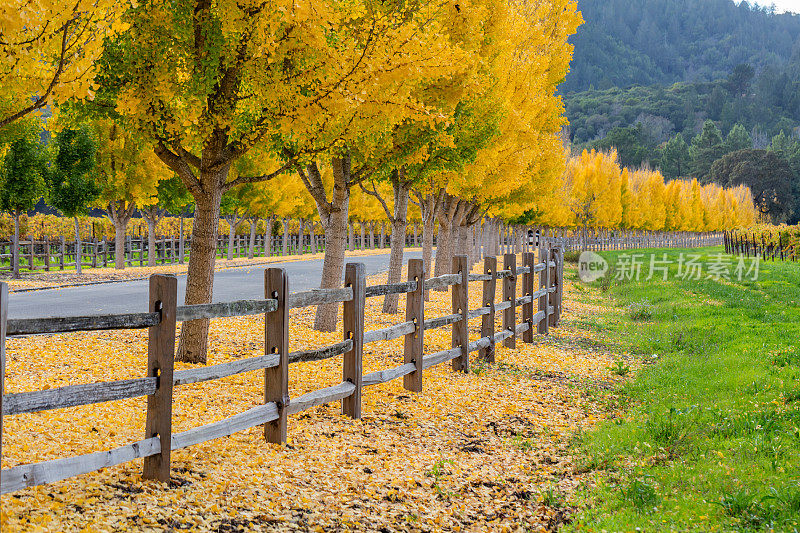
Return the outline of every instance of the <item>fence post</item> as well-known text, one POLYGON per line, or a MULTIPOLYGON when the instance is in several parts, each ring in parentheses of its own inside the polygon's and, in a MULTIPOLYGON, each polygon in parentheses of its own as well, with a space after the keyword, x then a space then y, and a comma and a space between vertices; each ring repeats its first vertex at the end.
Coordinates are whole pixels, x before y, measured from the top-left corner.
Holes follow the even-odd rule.
POLYGON ((153 274, 150 278, 150 312, 161 312, 161 319, 158 325, 149 328, 148 351, 148 376, 157 378, 157 391, 147 398, 146 438, 158 436, 160 440, 161 453, 144 459, 143 479, 156 479, 160 481, 170 481, 171 427, 176 320, 177 292, 177 277, 153 274))
POLYGON ((8 305, 9 301, 8 296, 8 285, 4 282, 0 284, 0 460, 2 456, 3 412, 2 403, 2 397, 4 393, 4 381, 6 362, 5 340, 6 340, 7 325, 8 305))
POLYGON ((265 272, 265 299, 276 299, 278 303, 276 310, 265 315, 265 354, 279 354, 279 365, 265 370, 265 403, 275 402, 280 416, 277 420, 266 423, 264 427, 265 440, 272 443, 285 444, 287 435, 287 416, 286 409, 289 404, 288 385, 288 308, 286 304, 286 299, 289 293, 288 278, 283 268, 267 268, 265 272))
POLYGON ((361 419, 361 406, 363 367, 363 346, 366 280, 365 282, 365 263, 347 263, 345 267, 345 287, 351 287, 353 291, 353 300, 343 303, 343 331, 345 340, 352 339, 353 343, 352 349, 343 355, 343 380, 355 384, 355 389, 352 395, 342 399, 342 414, 355 419, 361 419))
POLYGON ((560 321, 562 307, 563 285, 563 248, 554 245, 551 249, 551 256, 555 264, 549 279, 549 284, 556 289, 551 295, 549 299, 553 307, 553 312, 550 318, 550 326, 557 327, 560 321))
POLYGON ((544 294, 539 297, 539 311, 545 314, 538 323, 538 334, 549 334, 548 299, 549 294, 545 291, 549 286, 549 252, 547 248, 542 246, 539 251, 539 262, 544 264, 544 269, 539 272, 539 291, 545 290, 544 294))
POLYGON ((482 316, 481 331, 481 338, 489 337, 490 341, 489 346, 480 350, 479 355, 480 359, 490 363, 495 362, 495 343, 494 339, 495 313, 496 284, 497 278, 497 258, 494 256, 487 256, 484 260, 484 275, 490 275, 492 279, 483 281, 483 298, 482 307, 489 307, 489 313, 482 316))
POLYGON ((404 341, 404 363, 414 363, 416 371, 403 377, 403 385, 405 389, 414 392, 421 392, 423 388, 422 380, 423 376, 424 326, 424 283, 425 275, 423 261, 419 259, 409 259, 408 264, 408 281, 416 281, 417 285, 415 290, 406 294, 406 322, 413 321, 416 326, 415 331, 406 335, 404 341))
POLYGON ((504 270, 511 270, 511 275, 503 278, 503 301, 511 302, 511 306, 503 311, 503 326, 504 330, 512 332, 511 336, 507 338, 503 341, 503 345, 508 348, 514 349, 516 346, 515 326, 516 318, 516 255, 512 253, 504 254, 504 270))
POLYGON ((44 266, 46 271, 50 271, 50 240, 49 236, 45 236, 44 246, 45 260, 44 266))
POLYGON ((61 250, 59 262, 59 266, 62 271, 65 269, 65 264, 66 246, 65 237, 61 236, 60 250, 61 250))
POLYGON ((452 370, 467 373, 469 372, 469 355, 468 346, 469 342, 468 331, 468 279, 467 256, 463 255, 454 255, 452 265, 452 273, 460 275, 460 283, 452 286, 452 306, 453 314, 461 314, 461 320, 452 325, 452 338, 451 347, 461 347, 461 355, 452 360, 452 370))
POLYGON ((534 341, 534 326, 533 322, 534 310, 534 303, 532 297, 534 290, 534 278, 535 256, 534 252, 527 252, 523 254, 523 266, 529 268, 528 272, 524 273, 522 277, 522 292, 524 296, 531 296, 531 301, 523 305, 522 310, 523 323, 528 324, 528 328, 523 334, 523 342, 530 343, 534 341))

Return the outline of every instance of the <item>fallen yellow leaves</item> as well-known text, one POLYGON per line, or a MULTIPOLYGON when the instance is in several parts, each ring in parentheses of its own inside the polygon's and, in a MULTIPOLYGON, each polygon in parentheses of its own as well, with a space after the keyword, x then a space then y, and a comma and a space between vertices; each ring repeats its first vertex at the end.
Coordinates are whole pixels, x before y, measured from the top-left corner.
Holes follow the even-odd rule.
MULTIPOLYGON (((362 421, 341 417, 339 404, 318 407, 290 418, 287 446, 265 444, 261 427, 172 453, 172 482, 168 485, 140 480, 141 460, 92 474, 2 496, 3 531, 125 531, 129 530, 262 531, 280 530, 459 531, 554 529, 564 518, 564 511, 541 497, 547 488, 568 493, 578 482, 567 447, 567 437, 606 415, 586 398, 586 389, 610 382, 612 355, 580 334, 574 323, 600 313, 602 309, 574 301, 572 287, 566 285, 564 326, 513 351, 498 347, 496 365, 485 365, 473 359, 471 374, 455 374, 447 364, 425 371, 423 393, 405 392, 401 380, 364 389, 362 421)), ((8 340, 7 393, 82 383, 142 376, 146 361, 146 332, 111 332, 45 336, 8 340)), ((145 398, 4 418, 3 467, 103 450, 144 437, 145 398)), ((175 388, 173 428, 177 432, 227 417, 263 402, 263 372, 253 372, 215 381, 175 388)), ((263 353, 263 316, 214 320, 210 340, 210 365, 263 353)), ((291 397, 341 382, 341 357, 290 366, 291 397)), ((313 309, 292 311, 291 350, 339 342, 342 332, 325 334, 312 331, 313 309)), ((391 367, 402 363, 402 339, 365 346, 364 373, 391 367)), ((368 331, 402 321, 401 315, 382 315, 378 298, 367 301, 368 331)), ((426 306, 426 318, 451 314, 449 293, 433 292, 426 306)), ((450 327, 426 332, 426 354, 450 347, 450 327)), ((480 283, 470 285, 470 309, 480 307, 480 283)), ((470 340, 479 338, 480 319, 470 320, 470 340)))

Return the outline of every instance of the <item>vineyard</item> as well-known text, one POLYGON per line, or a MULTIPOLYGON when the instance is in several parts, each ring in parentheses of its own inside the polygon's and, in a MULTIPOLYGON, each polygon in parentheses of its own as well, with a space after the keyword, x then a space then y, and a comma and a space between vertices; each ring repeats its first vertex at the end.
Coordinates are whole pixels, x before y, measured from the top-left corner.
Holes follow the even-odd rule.
POLYGON ((800 226, 766 226, 760 225, 744 230, 733 230, 725 233, 725 244, 726 252, 737 255, 743 255, 747 257, 761 257, 765 260, 769 259, 773 261, 777 259, 788 261, 797 262, 800 251, 800 226))

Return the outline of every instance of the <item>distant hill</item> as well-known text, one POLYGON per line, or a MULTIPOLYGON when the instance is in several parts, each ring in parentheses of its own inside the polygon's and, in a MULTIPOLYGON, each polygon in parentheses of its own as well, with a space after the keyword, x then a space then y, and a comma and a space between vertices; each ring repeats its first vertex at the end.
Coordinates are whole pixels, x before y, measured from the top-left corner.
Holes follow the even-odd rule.
POLYGON ((576 46, 570 73, 561 87, 562 94, 593 89, 625 88, 635 85, 670 85, 677 82, 712 81, 727 77, 736 65, 747 63, 758 71, 769 64, 783 69, 791 63, 800 62, 800 16, 789 14, 775 14, 764 8, 752 7, 745 2, 737 5, 732 0, 577 0, 586 22, 570 41, 576 46))
POLYGON ((754 191, 769 190, 765 197, 776 197, 777 189, 763 176, 785 176, 780 192, 790 198, 780 209, 769 212, 775 221, 800 222, 800 15, 776 14, 769 10, 727 0, 577 0, 586 22, 572 39, 575 50, 570 72, 561 87, 573 150, 615 148, 621 163, 628 167, 648 166, 660 169, 668 179, 689 177, 729 184, 732 169, 737 168, 736 179, 751 186, 754 191))

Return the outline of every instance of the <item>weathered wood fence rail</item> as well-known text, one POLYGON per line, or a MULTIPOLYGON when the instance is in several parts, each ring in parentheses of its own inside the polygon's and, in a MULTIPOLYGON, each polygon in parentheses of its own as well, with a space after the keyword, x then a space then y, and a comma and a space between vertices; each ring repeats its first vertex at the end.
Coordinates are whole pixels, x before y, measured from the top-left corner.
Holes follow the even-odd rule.
POLYGON ((343 289, 319 290, 290 294, 288 277, 282 268, 265 269, 265 299, 177 307, 177 278, 158 274, 150 277, 150 309, 143 313, 58 318, 8 319, 8 287, 4 282, 0 288, 0 391, 4 390, 6 336, 96 330, 149 328, 148 365, 146 377, 0 395, 0 437, 2 436, 2 417, 147 396, 145 439, 109 450, 13 467, 0 471, 0 493, 7 493, 72 477, 144 457, 143 478, 169 480, 171 451, 218 438, 262 424, 268 442, 283 443, 286 438, 288 416, 325 403, 341 400, 343 414, 360 419, 362 388, 401 378, 406 390, 422 392, 424 370, 451 360, 454 371, 469 372, 469 354, 478 350, 481 360, 494 361, 496 343, 513 348, 519 335, 524 343, 534 341, 534 332, 545 334, 560 321, 562 293, 563 255, 561 248, 541 248, 537 259, 532 251, 522 254, 522 266, 516 266, 517 255, 505 254, 502 270, 498 270, 496 257, 485 257, 483 274, 469 274, 467 256, 454 256, 452 273, 425 280, 421 259, 408 261, 408 282, 366 287, 364 264, 347 263, 343 289), (209 366, 174 371, 176 321, 251 315, 265 315, 265 355, 209 366), (265 370, 265 403, 231 417, 178 433, 172 433, 172 396, 174 387, 218 379, 256 370, 265 370), (289 352, 289 309, 343 302, 344 341, 320 348, 289 352), (318 361, 342 355, 343 359, 343 382, 290 399, 288 392, 288 365, 297 362, 318 361), (366 298, 393 293, 407 294, 405 321, 379 330, 365 331, 364 315, 366 298), (403 365, 363 375, 362 358, 364 344, 397 339, 404 336, 403 365), (452 315, 424 319, 424 289, 451 288, 452 315), (424 355, 424 331, 452 325, 452 348, 424 355), (482 308, 468 310, 469 282, 482 282, 482 308), (481 339, 469 341, 468 320, 481 317, 481 339), (495 315, 502 312, 502 330, 495 333, 495 315), (495 302, 496 284, 502 283, 502 301, 495 302), (521 307, 522 322, 516 322, 521 307))
POLYGON ((752 233, 731 231, 724 234, 724 242, 726 254, 741 255, 748 257, 759 257, 763 260, 777 260, 797 262, 798 251, 797 244, 786 239, 781 232, 777 232, 777 238, 770 234, 768 239, 764 234, 758 235, 752 233))

